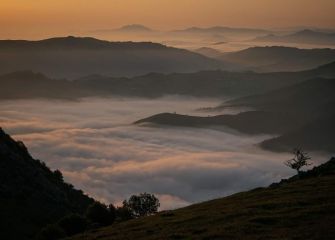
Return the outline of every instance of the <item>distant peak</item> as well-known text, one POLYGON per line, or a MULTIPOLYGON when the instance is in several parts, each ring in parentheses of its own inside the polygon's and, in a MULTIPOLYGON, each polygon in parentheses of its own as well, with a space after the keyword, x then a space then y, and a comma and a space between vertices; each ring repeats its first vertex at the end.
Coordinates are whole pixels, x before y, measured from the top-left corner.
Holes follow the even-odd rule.
POLYGON ((309 35, 321 34, 323 33, 319 32, 309 29, 305 29, 303 30, 302 30, 296 33, 295 35, 306 35, 304 36, 309 35))
POLYGON ((123 26, 117 30, 126 31, 153 31, 153 30, 143 25, 139 24, 129 24, 131 25, 127 25, 123 26))

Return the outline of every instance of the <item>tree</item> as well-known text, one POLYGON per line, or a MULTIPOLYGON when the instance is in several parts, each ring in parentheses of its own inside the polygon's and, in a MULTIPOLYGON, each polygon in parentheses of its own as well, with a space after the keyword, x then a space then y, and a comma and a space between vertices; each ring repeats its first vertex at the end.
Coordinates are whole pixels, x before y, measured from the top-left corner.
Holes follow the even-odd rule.
POLYGON ((124 206, 120 207, 117 207, 116 210, 116 220, 121 221, 126 221, 132 219, 133 217, 132 213, 130 209, 124 206))
POLYGON ((124 199, 123 206, 124 208, 129 209, 133 217, 137 217, 148 216, 157 213, 158 209, 160 205, 159 200, 152 194, 144 193, 140 193, 142 194, 131 196, 128 201, 124 199))
POLYGON ((302 167, 311 165, 312 164, 308 161, 312 158, 310 157, 309 157, 307 153, 304 152, 300 149, 294 149, 293 154, 294 152, 294 158, 289 160, 285 162, 285 165, 297 171, 298 174, 300 174, 300 170, 302 167))
POLYGON ((109 208, 105 205, 101 203, 97 202, 96 202, 89 206, 86 212, 86 216, 92 223, 96 223, 102 226, 107 226, 113 223, 115 219, 115 209, 113 205, 113 208, 109 207, 109 208))

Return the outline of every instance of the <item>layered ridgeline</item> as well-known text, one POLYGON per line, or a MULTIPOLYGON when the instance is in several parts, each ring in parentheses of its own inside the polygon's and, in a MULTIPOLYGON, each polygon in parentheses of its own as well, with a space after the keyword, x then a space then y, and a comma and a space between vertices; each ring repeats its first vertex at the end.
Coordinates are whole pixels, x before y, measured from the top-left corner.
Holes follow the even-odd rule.
POLYGON ((121 240, 128 239, 149 240, 158 239, 162 240, 169 239, 206 239, 214 240, 229 239, 233 240, 238 239, 252 240, 257 239, 294 239, 298 240, 311 239, 333 239, 335 232, 333 225, 335 218, 335 157, 330 161, 305 173, 298 177, 296 176, 277 184, 273 184, 267 188, 259 188, 251 191, 239 193, 231 196, 198 204, 172 211, 165 211, 153 216, 133 220, 90 232, 70 238, 74 240, 84 239, 89 240, 97 239, 106 240, 121 240))
MULTIPOLYGON (((221 115, 209 117, 202 117, 181 115, 169 113, 165 113, 156 115, 137 121, 136 124, 149 123, 188 127, 201 127, 226 126, 248 134, 275 134, 280 136, 266 141, 260 144, 264 148, 276 151, 290 151, 296 147, 301 147, 308 150, 335 152, 335 146, 333 138, 335 134, 335 112, 334 108, 335 102, 335 79, 319 78, 314 78, 286 87, 268 92, 263 94, 250 96, 236 99, 226 102, 222 105, 210 110, 221 110, 228 107, 234 107, 238 108, 243 107, 251 108, 256 110, 241 113, 236 115, 221 115)), ((327 66, 322 68, 326 70, 327 66)))
POLYGON ((17 71, 30 70, 43 73, 51 77, 64 78, 76 78, 91 74, 99 74, 111 76, 132 76, 145 74, 151 72, 171 73, 172 72, 192 72, 202 70, 219 69, 224 68, 224 64, 218 61, 190 51, 169 47, 160 44, 148 42, 114 42, 104 41, 92 38, 65 37, 63 38, 54 38, 37 41, 15 40, 0 40, 0 47, 1 54, 0 59, 0 74, 17 71))
POLYGON ((0 238, 8 240, 18 240, 33 239, 37 232, 47 224, 56 222, 61 218, 71 213, 83 214, 86 210, 88 206, 95 201, 82 193, 82 191, 74 189, 73 186, 64 182, 62 175, 59 171, 51 171, 43 162, 33 159, 22 142, 14 140, 0 128, 0 227, 0 238))
POLYGON ((274 42, 281 43, 279 42, 288 43, 311 44, 328 45, 335 45, 335 33, 333 32, 328 33, 328 32, 315 31, 313 30, 306 29, 295 33, 282 36, 271 34, 269 34, 265 36, 255 38, 253 41, 268 42, 274 42))
POLYGON ((198 50, 198 52, 224 61, 225 63, 229 63, 241 66, 242 67, 259 72, 293 71, 300 71, 314 68, 335 61, 335 49, 323 48, 325 49, 302 49, 289 47, 275 46, 269 47, 254 47, 235 52, 221 54, 210 51, 207 49, 198 50))
POLYGON ((221 98, 245 96, 252 94, 257 94, 295 84, 305 80, 320 77, 331 78, 335 78, 335 61, 333 63, 309 70, 298 72, 287 72, 267 73, 245 72, 211 71, 204 71, 192 73, 181 73, 167 74, 153 73, 137 77, 129 78, 120 78, 106 77, 99 75, 92 75, 72 81, 51 79, 47 76, 29 71, 11 73, 0 76, 0 99, 37 98, 52 98, 75 99, 92 96, 115 96, 138 97, 154 98, 166 95, 185 95, 199 97, 214 97, 221 98))

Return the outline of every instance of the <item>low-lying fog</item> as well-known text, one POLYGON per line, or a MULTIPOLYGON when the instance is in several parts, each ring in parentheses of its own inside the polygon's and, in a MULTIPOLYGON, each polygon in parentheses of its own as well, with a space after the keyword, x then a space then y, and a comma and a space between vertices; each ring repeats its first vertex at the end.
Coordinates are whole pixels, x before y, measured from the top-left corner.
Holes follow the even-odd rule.
POLYGON ((86 99, 76 102, 37 100, 29 100, 0 102, 0 125, 17 140, 23 140, 34 158, 43 160, 53 169, 61 169, 66 180, 97 199, 118 204, 124 199, 135 193, 148 192, 156 194, 160 199, 163 209, 175 208, 202 201, 219 197, 260 186, 265 186, 284 177, 291 176, 294 172, 282 164, 292 156, 288 154, 277 154, 260 150, 255 144, 268 137, 240 135, 222 131, 190 128, 156 127, 132 126, 133 121, 161 112, 173 112, 200 115, 195 109, 217 105, 220 100, 198 100, 191 98, 175 98, 169 97, 156 100, 130 99, 86 99))

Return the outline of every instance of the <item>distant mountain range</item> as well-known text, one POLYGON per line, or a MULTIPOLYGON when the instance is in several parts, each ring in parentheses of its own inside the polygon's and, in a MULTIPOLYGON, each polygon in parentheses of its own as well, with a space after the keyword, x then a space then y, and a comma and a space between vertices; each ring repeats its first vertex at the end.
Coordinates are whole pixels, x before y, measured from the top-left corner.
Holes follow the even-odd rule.
POLYGON ((190 51, 165 46, 160 44, 148 42, 111 42, 90 38, 66 37, 62 38, 54 38, 38 41, 12 40, 0 40, 0 74, 16 71, 27 70, 32 70, 36 72, 41 72, 52 77, 63 78, 75 78, 93 74, 99 74, 113 76, 132 76, 144 74, 151 72, 171 73, 172 72, 192 72, 202 70, 206 70, 223 69, 225 65, 221 62, 190 51))
POLYGON ((247 72, 207 71, 192 73, 184 73, 165 74, 153 73, 137 77, 129 78, 116 78, 97 75, 90 75, 86 77, 71 81, 62 79, 51 79, 42 74, 36 73, 30 71, 16 72, 0 76, 0 99, 39 98, 48 98, 75 99, 92 96, 116 96, 137 97, 154 98, 161 97, 165 95, 183 95, 199 97, 215 97, 220 98, 246 96, 252 94, 257 94, 295 84, 303 81, 307 79, 320 77, 335 78, 335 62, 309 71, 294 72, 263 73, 247 72))
POLYGON ((239 28, 220 26, 215 26, 211 27, 205 28, 196 27, 192 27, 180 30, 173 31, 177 33, 198 34, 223 34, 232 35, 230 34, 239 35, 262 35, 270 33, 270 31, 262 29, 246 28, 239 28))
MULTIPOLYGON (((256 71, 263 72, 288 71, 300 71, 309 69, 335 61, 335 49, 303 49, 287 47, 273 46, 271 47, 253 47, 241 51, 222 54, 218 56, 214 56, 215 58, 223 60, 226 64, 231 63, 256 71)), ((206 52, 202 51, 205 56, 206 52)))
POLYGON ((64 182, 62 175, 59 171, 51 171, 43 162, 33 159, 25 146, 22 142, 14 140, 0 128, 0 210, 1 216, 0 223, 0 233, 1 239, 13 240, 18 239, 22 240, 35 239, 35 234, 48 224, 54 223, 66 215, 72 213, 83 214, 86 210, 88 206, 95 201, 91 198, 84 195, 82 191, 74 189, 73 186, 64 182))
POLYGON ((255 38, 253 41, 270 42, 274 42, 281 43, 279 42, 291 43, 310 44, 331 45, 335 45, 335 33, 329 33, 305 29, 305 30, 300 31, 292 34, 281 36, 272 34, 268 34, 268 35, 255 38))

